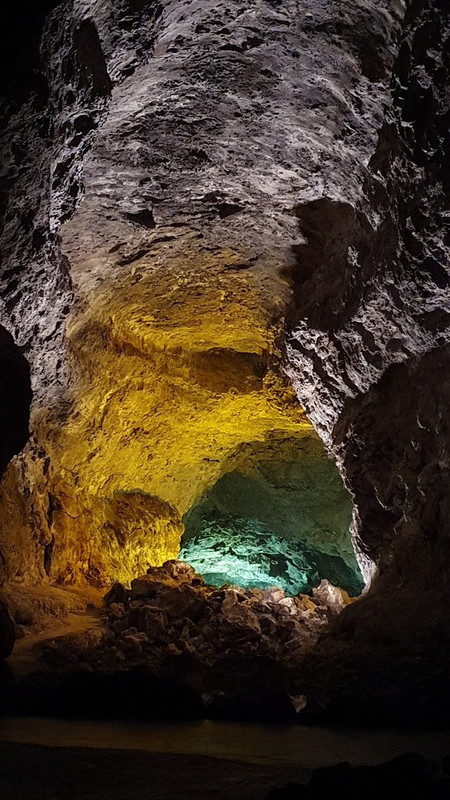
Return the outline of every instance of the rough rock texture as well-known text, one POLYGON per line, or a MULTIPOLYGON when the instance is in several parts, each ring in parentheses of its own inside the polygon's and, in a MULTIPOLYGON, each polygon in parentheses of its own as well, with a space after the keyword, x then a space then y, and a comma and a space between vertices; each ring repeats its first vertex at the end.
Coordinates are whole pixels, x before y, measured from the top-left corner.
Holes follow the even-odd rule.
POLYGON ((398 525, 412 531, 422 513, 432 515, 436 500, 436 481, 444 488, 448 481, 441 449, 448 450, 448 431, 442 430, 442 404, 448 391, 445 365, 449 339, 449 144, 448 39, 450 22, 446 3, 409 2, 406 9, 398 55, 393 67, 392 98, 361 186, 362 194, 355 210, 335 208, 324 199, 298 211, 301 229, 308 238, 308 245, 297 252, 296 292, 307 297, 305 306, 296 298, 294 316, 303 320, 293 332, 289 349, 290 370, 300 398, 318 430, 332 443, 342 462, 348 484, 355 495, 355 533, 362 552, 377 563, 383 559, 384 543, 398 541, 398 525), (422 498, 413 516, 409 511, 409 493, 414 493, 421 474, 422 498), (415 452, 416 465, 409 467, 404 451, 408 447, 415 452), (415 444, 419 436, 428 451, 423 462, 415 444), (425 477, 433 462, 438 470, 429 482, 425 477), (320 260, 320 269, 309 276, 305 270, 320 260), (333 279, 340 282, 340 295, 331 288, 333 279), (336 306, 332 308, 323 292, 329 292, 336 306), (387 427, 393 418, 395 423, 386 442, 387 427), (422 423, 423 407, 428 406, 428 420, 422 423), (317 309, 312 315, 309 307, 316 303, 317 309), (327 274, 326 286, 320 276, 327 274), (342 257, 348 251, 349 261, 342 257))
POLYGON ((355 568, 355 557, 348 532, 352 514, 351 498, 345 489, 336 466, 325 454, 322 443, 314 437, 288 438, 273 434, 264 441, 241 446, 234 471, 227 469, 224 474, 183 517, 185 530, 182 541, 184 546, 192 536, 201 535, 204 519, 222 515, 258 520, 279 536, 291 542, 302 541, 326 553, 342 557, 351 567, 355 568))
MULTIPOLYGON (((242 9, 238 3, 188 8, 183 4, 93 4, 76 2, 63 7, 49 20, 43 46, 50 97, 46 112, 31 112, 31 130, 21 127, 24 111, 13 117, 5 140, 11 162, 5 232, 5 290, 11 323, 17 327, 25 305, 33 307, 19 333, 33 363, 36 398, 33 445, 11 479, 27 494, 15 522, 24 560, 10 571, 37 579, 47 576, 60 581, 122 579, 178 553, 182 516, 223 473, 238 467, 241 450, 276 435, 300 439, 316 436, 281 375, 281 332, 290 290, 286 268, 295 263, 287 248, 297 237, 294 206, 300 192, 311 192, 309 161, 328 106, 333 110, 332 130, 337 124, 334 104, 340 104, 338 83, 359 83, 358 56, 331 44, 330 78, 311 80, 327 30, 315 39, 294 2, 281 9, 268 2, 242 9), (42 169, 35 173, 31 207, 27 159, 36 164, 39 157, 42 169), (309 63, 300 67, 300 47, 309 63), (216 50, 220 69, 210 56, 216 50), (25 137, 18 156, 17 142, 25 137)), ((364 77, 369 119, 358 123, 358 136, 374 135, 380 110, 364 77)), ((325 171, 348 169, 336 156, 325 171)), ((321 153, 333 134, 325 128, 321 153)), ((351 162, 359 157, 355 145, 347 154, 351 162)), ((374 14, 384 31, 384 14, 374 14)), ((329 13, 316 8, 320 20, 329 13)))
POLYGON ((377 576, 368 595, 360 604, 356 615, 346 612, 342 617, 339 642, 324 641, 311 665, 310 684, 321 683, 321 695, 332 705, 353 696, 353 708, 370 705, 375 714, 397 704, 405 709, 415 696, 417 717, 432 718, 434 708, 441 706, 442 717, 448 712, 447 658, 449 585, 448 470, 449 433, 448 429, 450 272, 448 225, 449 201, 449 15, 446 3, 408 3, 398 57, 394 69, 392 109, 382 128, 366 186, 372 209, 384 227, 382 248, 369 239, 360 251, 358 275, 365 279, 348 288, 348 299, 333 317, 315 324, 315 331, 292 337, 291 363, 305 376, 313 363, 307 349, 314 349, 313 361, 320 357, 321 374, 311 371, 315 392, 309 404, 298 383, 298 392, 319 430, 328 429, 355 500, 354 532, 362 563, 368 557, 367 572, 377 565, 377 576), (329 675, 338 667, 341 671, 341 685, 334 687, 329 675), (395 679, 389 664, 397 663, 395 679))
MULTIPOLYGON (((182 716, 190 710, 187 702, 190 692, 197 698, 198 710, 204 715, 245 716, 247 710, 254 715, 282 717, 287 708, 293 720, 305 704, 305 697, 293 694, 295 666, 313 648, 320 634, 350 601, 346 593, 325 581, 309 596, 286 597, 281 589, 242 589, 228 585, 221 588, 206 586, 201 576, 196 574, 191 566, 180 561, 170 561, 131 582, 131 590, 116 582, 105 597, 104 626, 80 633, 48 640, 40 644, 40 672, 31 676, 30 681, 38 695, 42 693, 44 706, 55 702, 61 680, 71 682, 74 690, 82 695, 78 701, 94 716, 101 715, 104 697, 109 705, 108 715, 117 714, 135 677, 144 695, 155 681, 163 679, 159 691, 166 693, 182 692, 177 715, 182 716), (123 684, 124 698, 116 698, 111 677, 123 684), (100 686, 103 699, 96 699, 95 685, 100 686), (268 707, 270 698, 277 699, 273 707, 268 707)), ((36 701, 32 710, 39 712, 41 706, 36 701)), ((156 711, 147 708, 145 714, 152 716, 156 711)), ((68 708, 60 708, 57 713, 66 713, 68 708)))
MULTIPOLYGON (((446 641, 444 608, 448 605, 448 446, 449 251, 448 222, 449 20, 446 0, 258 0, 254 2, 106 2, 65 2, 49 21, 42 48, 49 94, 46 112, 37 96, 12 116, 5 135, 4 316, 32 362, 36 398, 33 441, 21 463, 8 477, 8 497, 19 487, 13 527, 23 547, 10 575, 98 583, 114 573, 124 579, 177 553, 182 515, 227 471, 233 471, 241 446, 266 441, 275 431, 297 440, 315 435, 282 376, 283 366, 307 415, 332 453, 354 498, 353 538, 365 576, 374 578, 370 594, 342 614, 340 638, 326 640, 320 657, 326 673, 358 639, 376 642, 380 623, 390 643, 406 630, 401 658, 406 669, 413 644, 427 661, 431 683, 443 648, 425 634, 430 617, 446 641)), ((361 646, 360 676, 369 657, 361 646)), ((391 657, 383 653, 388 676, 391 657)))
POLYGON ((229 583, 245 588, 281 588, 289 595, 295 595, 300 592, 309 592, 325 578, 347 591, 353 596, 359 595, 364 587, 355 563, 350 569, 341 557, 323 552, 299 539, 290 541, 283 536, 279 536, 257 519, 213 515, 203 517, 200 532, 185 543, 183 538, 179 558, 191 564, 204 578, 207 583, 218 586, 229 583))

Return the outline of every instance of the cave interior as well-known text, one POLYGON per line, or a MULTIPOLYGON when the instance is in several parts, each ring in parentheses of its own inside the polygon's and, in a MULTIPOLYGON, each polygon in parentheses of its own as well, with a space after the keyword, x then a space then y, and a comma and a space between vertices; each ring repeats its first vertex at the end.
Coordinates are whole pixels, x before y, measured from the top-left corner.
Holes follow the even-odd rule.
MULTIPOLYGON (((450 503, 449 495, 450 255, 449 219, 450 19, 447 0, 218 0, 44 0, 29 7, 20 0, 2 29, 0 80, 1 155, 0 392, 0 712, 17 721, 20 717, 151 721, 214 720, 306 726, 380 726, 447 730, 450 713, 450 503)), ((418 797, 448 797, 449 768, 405 760, 382 773, 391 788, 396 768, 418 797)), ((312 779, 304 797, 327 796, 338 787, 351 800, 354 771, 312 779)), ((12 775, 7 800, 18 796, 12 775)))

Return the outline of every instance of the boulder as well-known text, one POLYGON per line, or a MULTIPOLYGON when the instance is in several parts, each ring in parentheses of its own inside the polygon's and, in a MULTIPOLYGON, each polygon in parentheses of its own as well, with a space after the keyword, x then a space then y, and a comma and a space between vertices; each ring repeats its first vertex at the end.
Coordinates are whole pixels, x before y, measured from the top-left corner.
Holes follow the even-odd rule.
POLYGON ((131 592, 125 588, 122 583, 116 582, 112 586, 103 599, 105 605, 108 606, 118 603, 125 603, 128 598, 131 592))

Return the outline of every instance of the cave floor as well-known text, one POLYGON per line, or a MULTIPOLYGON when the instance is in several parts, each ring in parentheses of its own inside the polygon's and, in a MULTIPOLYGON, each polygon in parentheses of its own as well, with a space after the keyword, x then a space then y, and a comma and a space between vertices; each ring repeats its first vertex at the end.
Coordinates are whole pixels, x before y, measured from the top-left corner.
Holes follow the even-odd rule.
POLYGON ((101 625, 101 615, 98 608, 93 607, 92 609, 68 614, 61 623, 56 620, 39 633, 29 633, 16 642, 13 652, 7 661, 9 667, 17 678, 44 666, 40 660, 41 648, 46 642, 99 629, 101 625))
POLYGON ((193 800, 216 798, 220 800, 264 800, 272 786, 306 780, 311 769, 345 760, 354 764, 377 764, 402 752, 413 751, 437 761, 448 752, 448 738, 445 734, 383 731, 350 731, 292 726, 221 723, 207 721, 171 724, 151 724, 68 721, 16 718, 0 721, 0 800, 84 800, 174 800, 183 797, 193 800))
POLYGON ((31 633, 16 642, 13 652, 7 662, 14 675, 18 677, 34 671, 41 666, 40 657, 40 649, 46 642, 72 635, 80 634, 92 630, 98 629, 101 624, 101 618, 98 609, 86 611, 75 614, 69 614, 63 622, 55 624, 40 633, 31 633))
POLYGON ((218 589, 205 584, 189 565, 179 561, 169 561, 133 581, 130 590, 116 583, 103 598, 101 591, 86 594, 49 587, 20 588, 8 587, 22 624, 16 621, 21 636, 11 657, 0 665, 0 708, 4 715, 74 719, 129 719, 146 721, 215 719, 285 724, 391 725, 408 728, 415 724, 431 728, 448 728, 446 676, 432 668, 423 676, 428 660, 414 662, 411 675, 400 660, 395 677, 390 667, 398 652, 390 647, 379 650, 361 647, 361 651, 345 652, 341 673, 330 626, 351 601, 345 593, 323 580, 310 596, 286 597, 281 589, 241 589, 226 585, 218 589), (328 695, 330 680, 336 696, 328 695), (363 685, 358 684, 358 674, 364 678, 363 685), (25 619, 34 623, 27 630, 25 619), (320 661, 323 651, 328 660, 320 661))
POLYGON ((201 756, 160 753, 153 754, 130 750, 59 748, 24 744, 0 743, 1 774, 0 781, 0 799, 5 800, 63 800, 130 800, 177 800, 181 797, 196 800, 216 799, 263 800, 272 786, 303 778, 305 773, 293 765, 253 764, 201 756))
POLYGON ((207 586, 190 565, 170 560, 133 581, 131 590, 116 583, 103 599, 100 593, 92 597, 81 597, 54 587, 34 588, 28 598, 23 588, 9 590, 20 613, 18 619, 32 618, 34 627, 19 626, 22 636, 5 665, 0 700, 4 713, 15 714, 96 718, 172 719, 199 717, 294 721, 297 713, 294 672, 305 652, 315 644, 319 635, 349 600, 345 593, 323 580, 311 596, 286 597, 282 589, 247 589, 207 586))

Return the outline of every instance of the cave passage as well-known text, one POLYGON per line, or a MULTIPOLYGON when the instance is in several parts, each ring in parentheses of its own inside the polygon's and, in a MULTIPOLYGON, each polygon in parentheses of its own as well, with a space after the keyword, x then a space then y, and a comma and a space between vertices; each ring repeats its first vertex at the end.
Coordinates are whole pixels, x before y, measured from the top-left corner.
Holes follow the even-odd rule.
POLYGON ((335 465, 327 456, 320 441, 312 437, 276 439, 267 444, 255 444, 244 447, 233 470, 225 473, 191 508, 183 518, 185 529, 182 539, 179 559, 190 563, 209 585, 231 584, 244 588, 260 588, 279 587, 288 595, 308 593, 324 578, 355 596, 361 593, 363 582, 352 548, 349 533, 352 505, 335 465))

